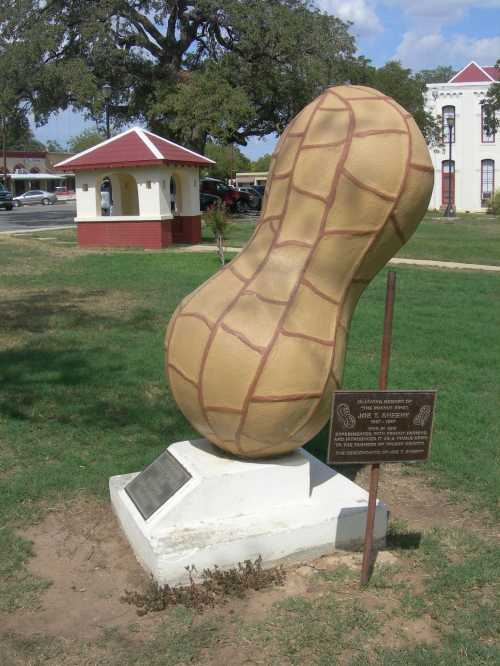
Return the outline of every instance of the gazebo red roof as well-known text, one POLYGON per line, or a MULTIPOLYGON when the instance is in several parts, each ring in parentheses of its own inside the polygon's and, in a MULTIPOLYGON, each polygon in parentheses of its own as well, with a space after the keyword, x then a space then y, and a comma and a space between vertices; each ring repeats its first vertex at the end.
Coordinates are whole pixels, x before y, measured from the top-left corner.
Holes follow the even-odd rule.
POLYGON ((55 169, 63 171, 92 170, 91 169, 154 165, 163 164, 179 164, 193 167, 211 165, 215 162, 199 154, 141 128, 136 127, 126 131, 55 165, 55 169))

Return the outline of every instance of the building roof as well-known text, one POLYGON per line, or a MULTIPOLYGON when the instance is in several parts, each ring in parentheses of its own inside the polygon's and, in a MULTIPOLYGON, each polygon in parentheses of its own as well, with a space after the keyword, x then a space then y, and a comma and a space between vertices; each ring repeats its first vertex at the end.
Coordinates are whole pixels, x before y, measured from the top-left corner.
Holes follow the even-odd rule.
POLYGON ((73 175, 70 173, 60 173, 56 174, 52 173, 27 173, 25 174, 15 173, 10 175, 11 180, 27 181, 48 180, 60 180, 73 175))
POLYGON ((474 61, 472 61, 451 78, 448 83, 492 83, 490 82, 500 81, 500 68, 492 66, 480 66, 474 61))
POLYGON ((164 164, 179 164, 189 166, 202 166, 214 164, 215 162, 199 154, 141 128, 134 127, 93 147, 83 151, 55 165, 54 169, 66 171, 88 170, 102 168, 141 166, 164 164))
POLYGON ((499 67, 491 66, 484 66, 483 69, 485 71, 496 81, 500 81, 500 69, 499 67))
POLYGON ((6 157, 19 157, 28 159, 31 158, 45 158, 47 155, 47 151, 34 151, 12 150, 6 150, 6 157))

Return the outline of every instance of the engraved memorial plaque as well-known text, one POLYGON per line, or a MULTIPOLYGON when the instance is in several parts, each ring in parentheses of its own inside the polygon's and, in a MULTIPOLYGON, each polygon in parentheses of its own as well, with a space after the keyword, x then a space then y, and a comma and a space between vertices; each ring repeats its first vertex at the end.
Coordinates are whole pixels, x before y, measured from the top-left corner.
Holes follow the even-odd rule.
POLYGON ((124 487, 126 492, 142 516, 146 520, 154 513, 190 479, 191 475, 168 450, 164 452, 124 487))
POLYGON ((428 459, 431 439, 436 392, 432 390, 400 391, 336 391, 333 397, 328 456, 328 464, 373 464, 377 463, 422 461, 428 459))

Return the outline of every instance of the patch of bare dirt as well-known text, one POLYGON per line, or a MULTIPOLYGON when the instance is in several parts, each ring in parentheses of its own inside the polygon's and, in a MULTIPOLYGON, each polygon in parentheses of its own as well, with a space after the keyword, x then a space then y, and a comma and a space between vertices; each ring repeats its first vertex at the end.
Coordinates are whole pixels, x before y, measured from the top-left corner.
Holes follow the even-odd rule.
MULTIPOLYGON (((43 521, 21 534, 34 542, 34 556, 27 566, 34 575, 53 582, 42 594, 40 608, 21 610, 9 615, 0 616, 1 633, 11 633, 27 638, 36 634, 74 640, 94 639, 111 627, 117 627, 134 641, 146 640, 165 618, 165 613, 153 613, 138 618, 135 607, 120 602, 124 590, 144 590, 149 579, 137 562, 118 525, 109 503, 88 499, 82 499, 68 505, 50 510, 43 521), (139 626, 139 632, 129 632, 131 625, 139 626)), ((249 593, 245 598, 231 600, 215 612, 229 628, 219 648, 207 655, 205 664, 220 663, 225 660, 235 664, 253 663, 251 651, 242 646, 237 651, 239 617, 247 623, 258 622, 268 616, 275 603, 293 595, 314 599, 328 593, 330 580, 317 572, 336 572, 342 565, 355 573, 335 586, 339 600, 355 600, 383 618, 383 631, 373 640, 378 644, 396 647, 425 641, 431 643, 439 640, 431 616, 424 615, 414 618, 400 618, 398 596, 393 590, 359 589, 360 553, 338 551, 309 562, 304 562, 288 567, 284 586, 249 593)), ((391 509, 392 517, 407 521, 409 529, 417 533, 435 527, 481 527, 482 517, 468 513, 460 506, 450 502, 446 492, 435 489, 417 475, 408 475, 398 466, 390 466, 382 474, 379 495, 391 509)), ((409 568, 405 557, 396 549, 379 552, 376 566, 394 567, 394 580, 404 580, 416 594, 423 590, 423 573, 409 568)), ((362 485, 366 485, 367 475, 366 471, 355 480, 362 485)))
MULTIPOLYGON (((436 488, 425 478, 423 473, 408 473, 404 465, 397 464, 381 465, 378 497, 386 504, 390 512, 392 520, 405 520, 411 529, 417 531, 423 531, 434 528, 466 529, 491 538, 499 538, 500 534, 492 523, 491 516, 485 511, 472 510, 466 503, 459 503, 454 500, 448 491, 436 488)), ((369 486, 369 467, 365 467, 356 477, 355 482, 367 490, 369 486)))
MULTIPOLYGON (((28 636, 42 634, 62 638, 92 639, 100 635, 105 628, 126 626, 137 623, 139 619, 134 608, 120 602, 120 597, 125 589, 136 589, 146 585, 148 578, 136 560, 128 544, 122 535, 109 504, 90 500, 81 500, 66 507, 50 511, 43 521, 22 533, 23 537, 33 541, 34 556, 27 567, 34 575, 51 581, 51 585, 42 595, 40 608, 23 610, 1 617, 0 623, 3 631, 28 636)), ((140 618, 141 627, 147 631, 158 624, 157 617, 140 618)))

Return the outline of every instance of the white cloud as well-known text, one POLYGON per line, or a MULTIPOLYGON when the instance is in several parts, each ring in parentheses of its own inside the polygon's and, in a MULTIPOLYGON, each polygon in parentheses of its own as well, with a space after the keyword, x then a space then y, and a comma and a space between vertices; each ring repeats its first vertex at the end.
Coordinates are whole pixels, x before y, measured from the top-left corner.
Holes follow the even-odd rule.
POLYGON ((345 21, 349 21, 353 23, 352 33, 360 36, 369 37, 381 32, 383 28, 374 8, 375 2, 368 0, 316 0, 316 4, 318 8, 345 21))
POLYGON ((500 37, 486 38, 477 39, 466 35, 457 33, 446 37, 440 32, 426 34, 410 31, 405 33, 402 40, 395 53, 394 58, 400 60, 404 66, 417 70, 435 67, 439 65, 451 65, 460 69, 473 59, 481 65, 494 65, 500 54, 500 37))

